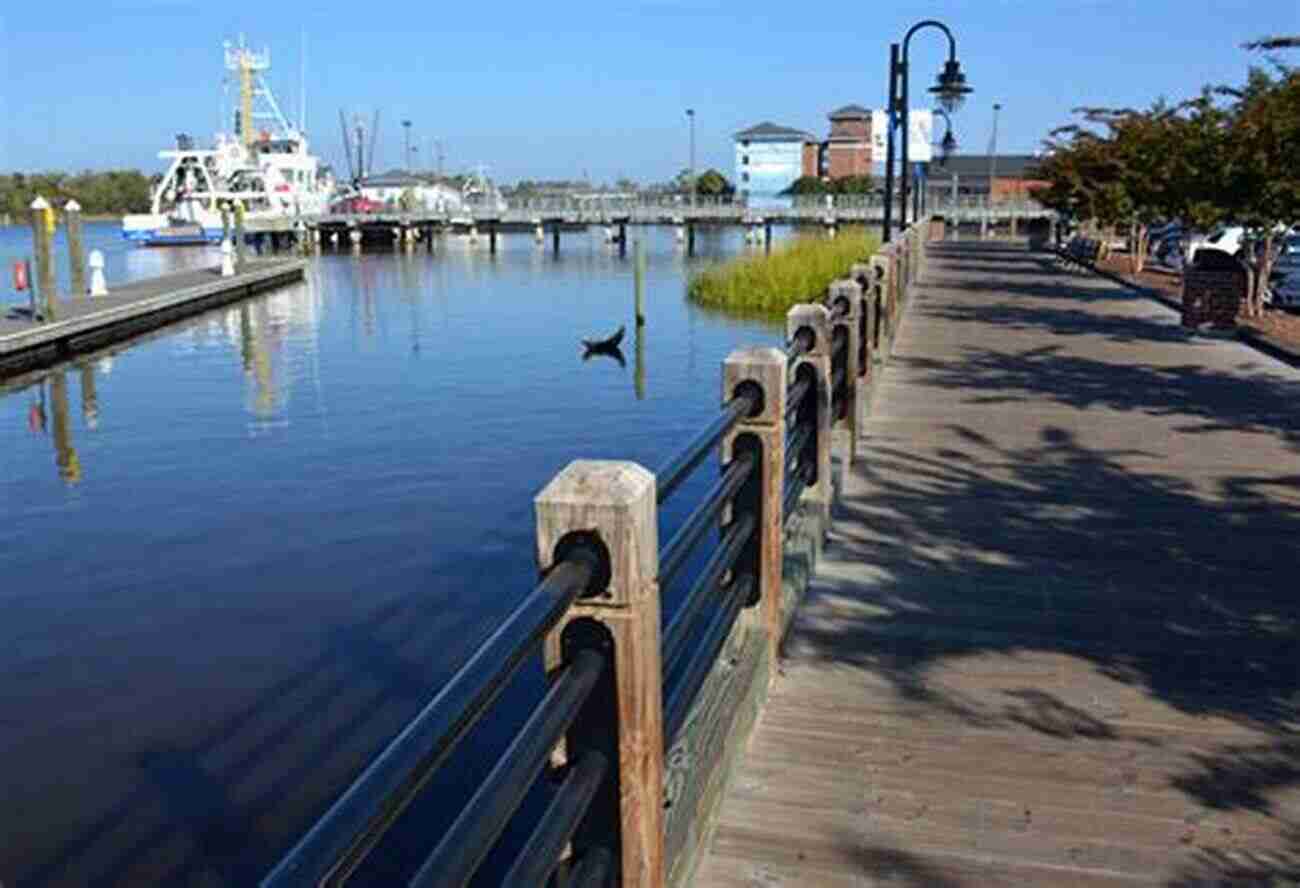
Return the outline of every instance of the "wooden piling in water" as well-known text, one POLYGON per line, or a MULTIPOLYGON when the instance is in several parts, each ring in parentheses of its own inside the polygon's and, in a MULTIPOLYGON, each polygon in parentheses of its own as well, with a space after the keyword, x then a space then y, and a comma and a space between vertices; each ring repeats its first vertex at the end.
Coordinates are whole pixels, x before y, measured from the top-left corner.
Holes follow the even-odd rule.
POLYGON ((41 307, 45 320, 54 320, 58 314, 55 276, 52 256, 53 210, 45 199, 38 195, 31 204, 34 249, 37 271, 38 303, 41 307))
POLYGON ((77 201, 69 200, 64 207, 70 274, 70 293, 75 298, 83 298, 87 293, 85 256, 81 207, 77 201))
POLYGON ((639 327, 645 325, 644 300, 644 279, 646 268, 645 255, 642 242, 639 238, 635 243, 634 252, 634 308, 636 325, 639 327))

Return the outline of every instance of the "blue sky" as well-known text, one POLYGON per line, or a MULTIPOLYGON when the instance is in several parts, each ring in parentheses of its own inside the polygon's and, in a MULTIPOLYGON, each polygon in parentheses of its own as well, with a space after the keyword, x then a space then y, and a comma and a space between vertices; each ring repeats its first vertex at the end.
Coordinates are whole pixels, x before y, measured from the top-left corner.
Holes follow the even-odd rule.
MULTIPOLYGON (((209 138, 217 123, 222 72, 221 42, 242 32, 273 51, 272 85, 285 108, 297 108, 300 32, 307 33, 309 127, 318 151, 343 168, 337 110, 383 109, 378 157, 385 167, 400 163, 402 136, 398 120, 409 117, 421 156, 440 138, 449 171, 482 163, 498 179, 571 177, 665 179, 687 164, 687 107, 696 108, 698 165, 731 170, 731 132, 764 119, 823 133, 826 111, 850 101, 877 108, 884 103, 889 44, 920 18, 939 17, 951 26, 974 94, 954 122, 961 148, 978 154, 988 148, 993 102, 1001 102, 1000 151, 1030 151, 1078 105, 1144 105, 1158 96, 1188 96, 1205 82, 1239 82, 1254 57, 1238 44, 1266 33, 1300 33, 1299 0, 1068 0, 972 0, 946 3, 720 2, 677 0, 562 2, 404 3, 193 3, 164 0, 57 0, 0 14, 0 114, 7 123, 0 137, 0 170, 131 166, 154 171, 157 151, 181 131, 209 138)), ((929 30, 912 40, 912 96, 928 87, 947 50, 939 32, 929 30)))

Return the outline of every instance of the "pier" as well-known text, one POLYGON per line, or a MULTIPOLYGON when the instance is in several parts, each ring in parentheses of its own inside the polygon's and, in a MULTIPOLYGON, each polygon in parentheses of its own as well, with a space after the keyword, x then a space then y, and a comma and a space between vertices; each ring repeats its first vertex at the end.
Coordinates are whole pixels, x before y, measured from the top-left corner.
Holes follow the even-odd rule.
POLYGON ((301 279, 307 260, 291 258, 248 259, 235 275, 223 277, 216 267, 172 274, 115 287, 109 295, 59 297, 57 320, 42 323, 24 319, 0 318, 0 376, 44 366, 196 313, 301 279))

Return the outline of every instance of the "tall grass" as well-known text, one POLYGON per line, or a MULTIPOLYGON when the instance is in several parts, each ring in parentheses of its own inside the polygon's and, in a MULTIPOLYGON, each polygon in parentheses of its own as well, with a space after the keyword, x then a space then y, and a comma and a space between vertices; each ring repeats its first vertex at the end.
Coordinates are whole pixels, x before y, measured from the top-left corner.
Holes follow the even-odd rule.
POLYGON ((688 285, 689 298, 701 305, 750 313, 780 315, 796 304, 823 299, 832 280, 846 276, 852 263, 864 261, 879 248, 879 239, 859 227, 840 230, 838 237, 802 236, 777 248, 769 255, 744 256, 694 274, 688 285))

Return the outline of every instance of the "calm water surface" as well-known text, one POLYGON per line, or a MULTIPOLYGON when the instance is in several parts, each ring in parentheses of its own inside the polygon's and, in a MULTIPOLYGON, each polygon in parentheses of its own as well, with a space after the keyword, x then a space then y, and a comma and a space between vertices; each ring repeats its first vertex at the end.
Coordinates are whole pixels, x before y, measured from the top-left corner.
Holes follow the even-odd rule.
MULTIPOLYGON (((453 243, 431 255, 323 255, 303 283, 193 319, 111 352, 0 386, 0 797, 0 883, 11 886, 110 884, 247 885, 257 879, 426 700, 535 580, 531 498, 566 462, 581 457, 631 459, 655 468, 718 410, 721 359, 736 346, 779 342, 773 327, 708 314, 683 301, 686 261, 666 231, 648 230, 647 315, 639 386, 632 319, 632 265, 588 234, 565 234, 558 260, 523 237, 506 237, 500 257, 453 243), (576 339, 610 332, 627 323, 626 367, 607 357, 583 362, 576 339)), ((413 813, 426 840, 485 766, 512 713, 479 730, 464 763, 438 782, 413 813)), ((217 261, 214 250, 128 250, 113 225, 92 226, 90 240, 107 249, 109 282, 217 261)), ((738 232, 700 237, 701 262, 743 250, 738 232)), ((24 229, 0 229, 0 260, 22 255, 30 240, 24 229)), ((396 878, 407 847, 399 830, 374 884, 396 878)), ((706 470, 662 519, 670 528, 710 480, 706 470)), ((532 670, 509 693, 522 701, 541 684, 532 670)))

